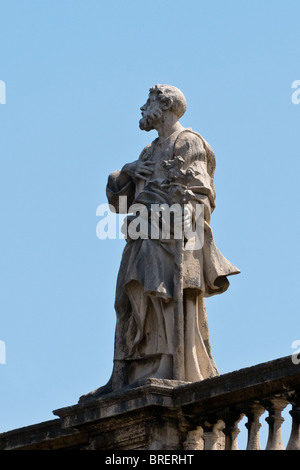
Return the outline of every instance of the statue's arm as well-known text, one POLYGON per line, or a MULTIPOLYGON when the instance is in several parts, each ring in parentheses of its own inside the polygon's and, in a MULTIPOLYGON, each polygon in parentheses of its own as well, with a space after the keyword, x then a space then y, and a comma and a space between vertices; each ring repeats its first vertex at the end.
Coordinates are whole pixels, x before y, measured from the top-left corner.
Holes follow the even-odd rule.
POLYGON ((127 213, 127 209, 133 202, 135 194, 135 185, 131 177, 121 170, 117 170, 109 175, 107 184, 106 189, 106 193, 108 201, 114 208, 117 213, 127 213), (128 198, 127 199, 127 203, 128 204, 124 205, 124 197, 128 198), (121 197, 123 197, 121 204, 121 197))
POLYGON ((123 209, 124 203, 124 199, 122 202, 122 210, 120 207, 120 196, 127 196, 127 207, 130 207, 133 203, 135 195, 135 184, 138 179, 147 179, 152 172, 154 163, 145 159, 145 152, 149 146, 147 146, 140 155, 139 159, 133 162, 125 164, 122 169, 114 172, 109 175, 106 192, 109 203, 114 207, 117 213, 126 213, 127 211, 123 209))
POLYGON ((183 167, 186 171, 189 167, 193 170, 194 178, 192 182, 188 184, 194 195, 194 199, 191 201, 193 205, 200 203, 204 205, 205 219, 209 222, 212 209, 212 204, 214 197, 213 191, 211 187, 211 181, 210 176, 207 170, 207 155, 201 139, 198 135, 191 132, 183 132, 179 137, 176 143, 174 151, 174 156, 181 156, 184 160, 183 167))

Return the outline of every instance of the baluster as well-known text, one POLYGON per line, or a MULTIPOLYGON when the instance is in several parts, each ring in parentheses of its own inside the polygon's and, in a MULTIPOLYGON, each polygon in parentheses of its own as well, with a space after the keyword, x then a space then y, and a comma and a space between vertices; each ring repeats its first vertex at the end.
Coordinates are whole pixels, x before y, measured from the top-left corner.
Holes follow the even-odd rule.
POLYGON ((203 431, 202 427, 200 426, 195 429, 187 432, 186 439, 183 444, 184 450, 204 450, 203 431))
POLYGON ((290 400, 293 406, 291 412, 290 410, 290 414, 292 417, 292 426, 290 438, 286 449, 289 450, 300 450, 300 393, 294 397, 296 398, 291 400, 290 400))
POLYGON ((211 422, 205 421, 202 425, 203 430, 204 432, 202 436, 202 437, 204 441, 204 450, 219 450, 220 431, 221 431, 224 426, 224 425, 221 420, 215 421, 211 422))
POLYGON ((284 446, 282 441, 281 430, 281 426, 284 419, 281 415, 282 411, 288 403, 286 399, 279 397, 274 397, 266 402, 266 407, 269 412, 269 416, 265 419, 269 425, 269 432, 266 450, 284 450, 284 446))
POLYGON ((264 413, 265 409, 259 402, 253 402, 245 411, 246 416, 248 417, 248 421, 245 425, 248 430, 248 438, 246 450, 261 450, 259 438, 259 431, 261 427, 261 423, 259 421, 260 416, 264 413))
POLYGON ((225 450, 238 450, 238 441, 237 437, 240 432, 238 425, 244 414, 236 411, 229 411, 221 415, 223 422, 224 420, 225 426, 223 432, 225 435, 225 450))

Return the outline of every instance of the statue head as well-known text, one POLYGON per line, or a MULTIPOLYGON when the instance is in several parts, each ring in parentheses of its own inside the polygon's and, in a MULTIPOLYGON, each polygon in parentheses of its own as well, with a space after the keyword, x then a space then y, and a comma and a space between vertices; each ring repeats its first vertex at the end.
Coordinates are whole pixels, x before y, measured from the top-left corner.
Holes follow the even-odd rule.
POLYGON ((155 124, 161 120, 166 112, 173 113, 179 121, 185 112, 187 107, 185 98, 182 92, 176 87, 169 85, 162 85, 158 84, 149 89, 149 96, 147 102, 140 108, 143 116, 140 121, 140 129, 148 131, 155 129, 155 124))

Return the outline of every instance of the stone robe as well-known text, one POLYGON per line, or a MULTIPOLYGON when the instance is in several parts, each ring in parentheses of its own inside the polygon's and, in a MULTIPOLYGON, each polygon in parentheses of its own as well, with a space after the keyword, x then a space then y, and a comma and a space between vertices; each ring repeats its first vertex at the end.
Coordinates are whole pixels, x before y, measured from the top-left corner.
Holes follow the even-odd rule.
MULTIPOLYGON (((143 150, 139 158, 145 161, 155 162, 153 173, 146 181, 133 176, 127 184, 122 186, 120 179, 120 171, 116 171, 109 176, 107 187, 108 202, 120 213, 119 196, 127 196, 128 208, 131 204, 140 203, 148 207, 152 204, 172 203, 162 185, 167 176, 167 170, 161 163, 179 156, 183 159, 183 169, 193 169, 194 178, 189 187, 191 205, 200 203, 204 206, 204 243, 200 249, 187 250, 183 247, 184 365, 184 380, 191 382, 219 375, 211 353, 204 297, 223 293, 229 286, 227 276, 239 273, 238 269, 229 262, 216 247, 210 225, 210 216, 215 207, 215 192, 214 181, 215 159, 213 151, 200 135, 188 128, 172 135, 161 144, 157 138, 143 150)), ((134 240, 128 237, 122 258, 117 282, 115 307, 117 316, 115 339, 114 368, 111 381, 114 390, 143 378, 154 377, 165 379, 173 379, 173 360, 175 351, 174 336, 174 258, 176 242, 173 238, 167 240, 163 239, 139 238, 134 240)))

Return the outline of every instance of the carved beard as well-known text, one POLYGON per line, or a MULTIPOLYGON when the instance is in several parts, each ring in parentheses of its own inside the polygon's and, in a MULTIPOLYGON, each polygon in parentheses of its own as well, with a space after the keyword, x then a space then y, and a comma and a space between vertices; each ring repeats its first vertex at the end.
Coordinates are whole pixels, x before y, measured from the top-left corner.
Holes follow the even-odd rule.
POLYGON ((141 130, 150 131, 154 129, 155 129, 155 123, 161 120, 163 114, 162 109, 158 108, 153 111, 144 113, 143 117, 140 119, 139 124, 141 130))

